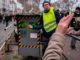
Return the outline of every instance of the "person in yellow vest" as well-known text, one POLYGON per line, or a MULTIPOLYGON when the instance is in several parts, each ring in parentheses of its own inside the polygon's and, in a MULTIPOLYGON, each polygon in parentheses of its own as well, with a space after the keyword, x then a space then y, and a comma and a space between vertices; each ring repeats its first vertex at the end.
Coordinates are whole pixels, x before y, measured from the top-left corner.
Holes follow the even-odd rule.
POLYGON ((54 11, 54 9, 51 5, 49 1, 45 1, 44 0, 43 5, 44 10, 41 16, 40 25, 38 26, 33 26, 29 25, 30 28, 37 29, 42 29, 42 37, 43 35, 46 39, 47 37, 47 40, 42 39, 42 40, 44 47, 43 52, 44 52, 48 44, 49 40, 49 39, 53 33, 54 33, 56 28, 57 28, 57 25, 59 21, 61 18, 60 14, 56 11, 54 11))

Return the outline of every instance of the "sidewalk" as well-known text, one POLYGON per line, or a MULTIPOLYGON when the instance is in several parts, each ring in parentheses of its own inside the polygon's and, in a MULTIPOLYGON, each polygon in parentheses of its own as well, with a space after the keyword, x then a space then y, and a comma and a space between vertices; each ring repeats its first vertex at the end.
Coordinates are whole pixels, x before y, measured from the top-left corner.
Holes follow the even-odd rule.
POLYGON ((2 23, 0 25, 0 49, 1 47, 6 40, 8 40, 8 39, 13 31, 14 31, 15 27, 14 26, 14 22, 12 22, 14 21, 10 22, 8 27, 4 26, 6 25, 2 23), (4 30, 5 29, 7 30, 4 30))
MULTIPOLYGON (((18 54, 18 45, 9 45, 9 51, 6 51, 3 57, 2 60, 23 60, 23 57, 21 55, 18 54)), ((7 43, 9 44, 9 43, 12 44, 12 43, 15 43, 15 37, 14 37, 14 33, 10 36, 10 38, 8 39, 8 42, 6 43, 7 46, 7 43), (11 41, 9 42, 9 41, 11 41)), ((6 49, 6 48, 5 49, 6 49)))

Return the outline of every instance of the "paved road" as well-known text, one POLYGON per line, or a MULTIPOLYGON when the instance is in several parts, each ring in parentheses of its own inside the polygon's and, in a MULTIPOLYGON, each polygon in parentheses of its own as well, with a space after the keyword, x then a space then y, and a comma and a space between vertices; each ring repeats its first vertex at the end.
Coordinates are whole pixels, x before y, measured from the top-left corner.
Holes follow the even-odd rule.
POLYGON ((14 22, 12 22, 14 21, 10 22, 8 27, 6 27, 6 25, 2 23, 0 23, 0 48, 2 46, 6 39, 7 40, 10 36, 10 34, 14 31, 15 27, 14 26, 14 22), (5 29, 7 30, 4 30, 5 29))
POLYGON ((64 52, 65 57, 66 55, 66 60, 80 60, 80 41, 79 41, 75 39, 77 41, 74 41, 75 43, 76 48, 74 49, 71 48, 71 41, 74 40, 70 37, 67 37, 66 41, 65 39, 66 43, 65 41, 64 52))

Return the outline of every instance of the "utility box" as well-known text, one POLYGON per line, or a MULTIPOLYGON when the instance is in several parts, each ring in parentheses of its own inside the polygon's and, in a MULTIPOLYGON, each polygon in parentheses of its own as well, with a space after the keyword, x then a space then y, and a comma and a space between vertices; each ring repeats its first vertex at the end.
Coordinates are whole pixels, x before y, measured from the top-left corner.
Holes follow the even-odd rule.
POLYGON ((18 41, 19 53, 20 54, 25 57, 30 56, 36 57, 40 57, 42 53, 42 49, 40 48, 42 48, 40 42, 41 38, 41 34, 39 29, 28 28, 28 25, 36 26, 40 25, 39 19, 40 21, 40 15, 16 15, 17 21, 18 37, 18 41))

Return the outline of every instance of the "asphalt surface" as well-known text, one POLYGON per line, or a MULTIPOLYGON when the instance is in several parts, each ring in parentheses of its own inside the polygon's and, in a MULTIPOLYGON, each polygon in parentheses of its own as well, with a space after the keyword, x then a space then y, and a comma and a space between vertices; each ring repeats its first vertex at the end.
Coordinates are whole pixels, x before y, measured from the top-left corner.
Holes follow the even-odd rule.
POLYGON ((9 21, 9 26, 7 28, 5 24, 1 23, 0 24, 0 47, 1 47, 3 43, 7 40, 8 40, 8 39, 13 31, 14 31, 14 27, 15 28, 13 24, 15 23, 12 21, 10 23, 9 21), (5 29, 7 30, 4 30, 5 29))
POLYGON ((64 52, 65 60, 80 60, 80 41, 76 40, 78 39, 73 39, 70 37, 66 37, 66 41, 65 39, 66 43, 65 41, 64 52), (73 42, 73 43, 70 42, 74 41, 73 42), (75 46, 75 47, 74 48, 74 46, 75 46))

